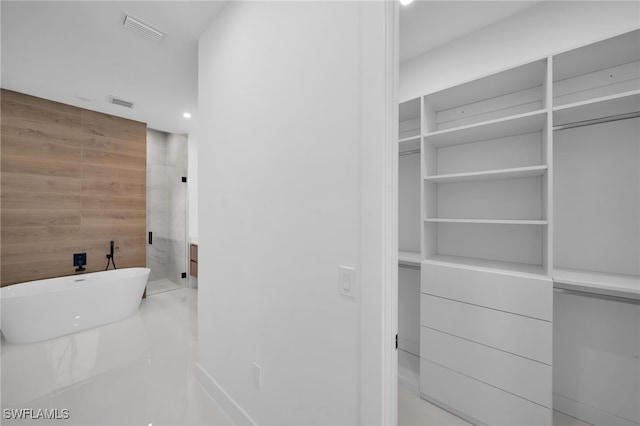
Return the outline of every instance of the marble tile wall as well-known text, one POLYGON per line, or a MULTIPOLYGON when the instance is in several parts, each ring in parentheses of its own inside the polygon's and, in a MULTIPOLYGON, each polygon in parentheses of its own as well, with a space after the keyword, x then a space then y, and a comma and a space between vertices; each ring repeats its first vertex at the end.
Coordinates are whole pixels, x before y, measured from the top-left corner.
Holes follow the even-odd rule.
POLYGON ((147 246, 147 265, 151 270, 150 281, 166 278, 173 282, 182 285, 187 281, 181 277, 182 273, 187 271, 186 260, 187 256, 186 229, 187 184, 182 182, 182 177, 187 175, 187 140, 186 136, 162 133, 154 130, 149 130, 147 144, 147 221, 148 231, 153 232, 153 244, 147 246))

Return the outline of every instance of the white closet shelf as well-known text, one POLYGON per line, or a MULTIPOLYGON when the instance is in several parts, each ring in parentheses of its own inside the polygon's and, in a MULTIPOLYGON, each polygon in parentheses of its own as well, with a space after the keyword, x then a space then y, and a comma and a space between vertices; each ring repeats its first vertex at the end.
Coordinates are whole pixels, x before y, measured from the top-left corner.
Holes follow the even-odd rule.
POLYGON ((450 223, 458 223, 481 224, 494 224, 517 225, 547 225, 549 221, 543 220, 535 220, 505 219, 482 219, 460 218, 424 218, 425 222, 450 223))
POLYGON ((554 127, 560 126, 619 115, 638 112, 640 111, 640 89, 617 94, 559 106, 553 107, 553 119, 554 127))
POLYGON ((547 115, 547 110, 538 110, 535 111, 517 115, 459 127, 429 133, 424 135, 425 141, 436 147, 450 146, 499 138, 541 131, 544 125, 547 115))
POLYGON ((437 254, 423 261, 423 263, 427 263, 443 265, 452 265, 463 268, 481 271, 496 272, 496 271, 512 273, 519 276, 528 276, 533 275, 537 277, 547 275, 544 269, 541 265, 526 264, 522 263, 501 261, 448 255, 437 254))
POLYGON ((640 300, 640 277, 637 276, 586 271, 556 268, 553 272, 554 287, 557 288, 597 294, 618 297, 640 300))
POLYGON ((470 181, 479 181, 490 180, 507 179, 526 178, 542 176, 547 170, 547 165, 542 165, 540 166, 536 166, 502 169, 463 173, 426 176, 425 181, 437 183, 448 183, 470 181))
POLYGON ((407 251, 399 251, 398 256, 398 263, 402 265, 415 266, 420 266, 422 260, 421 253, 417 252, 407 251))
POLYGON ((409 152, 416 153, 420 152, 421 146, 421 136, 416 136, 405 138, 399 140, 399 153, 409 152))
POLYGON ((418 142, 421 136, 419 135, 415 135, 417 136, 413 136, 400 139, 399 140, 398 142, 401 144, 418 140, 418 142))

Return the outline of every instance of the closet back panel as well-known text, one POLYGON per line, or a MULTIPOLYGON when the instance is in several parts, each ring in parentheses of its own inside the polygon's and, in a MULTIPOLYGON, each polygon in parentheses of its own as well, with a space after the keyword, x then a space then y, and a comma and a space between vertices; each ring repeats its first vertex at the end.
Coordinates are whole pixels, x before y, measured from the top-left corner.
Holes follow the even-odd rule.
POLYGON ((600 419, 597 424, 640 424, 640 365, 638 358, 640 347, 640 305, 569 294, 556 293, 554 297, 553 391, 563 404, 581 405, 591 411, 596 411, 600 419))
POLYGON ((420 203, 420 154, 413 154, 409 155, 404 155, 399 157, 399 189, 398 200, 399 212, 398 221, 399 237, 398 244, 399 250, 404 251, 420 252, 420 224, 421 220, 420 215, 421 208, 420 203))
POLYGON ((554 87, 554 102, 556 106, 582 101, 587 99, 608 96, 619 93, 640 89, 640 62, 636 61, 634 62, 600 70, 557 82, 554 87))
POLYGON ((542 220, 542 202, 541 177, 531 178, 439 184, 437 190, 437 211, 438 217, 445 218, 504 219, 521 219, 542 220))
POLYGON ((484 141, 438 148, 436 152, 437 164, 437 174, 449 174, 522 167, 539 165, 543 164, 541 156, 542 152, 541 141, 541 132, 536 132, 484 141))
POLYGON ((546 65, 546 61, 539 61, 514 68, 435 93, 424 97, 425 108, 432 113, 427 118, 427 133, 504 117, 536 110, 544 108, 543 82, 546 65))
POLYGON ((491 224, 437 223, 437 253, 447 255, 538 265, 542 265, 542 256, 543 226, 496 225, 491 224))
POLYGON ((414 136, 420 136, 420 97, 409 101, 399 104, 399 138, 401 139, 414 136))
POLYGON ((505 117, 539 110, 543 108, 542 96, 543 90, 541 85, 536 87, 465 105, 435 113, 436 124, 435 130, 439 131, 457 127, 464 126, 505 117))
POLYGON ((554 240, 555 266, 564 268, 633 275, 639 275, 640 243, 640 119, 637 118, 559 131, 554 134, 554 211, 555 225, 554 240))
POLYGON ((558 106, 604 96, 640 89, 640 31, 634 31, 558 55, 554 59, 553 69, 554 91, 554 106, 558 106))

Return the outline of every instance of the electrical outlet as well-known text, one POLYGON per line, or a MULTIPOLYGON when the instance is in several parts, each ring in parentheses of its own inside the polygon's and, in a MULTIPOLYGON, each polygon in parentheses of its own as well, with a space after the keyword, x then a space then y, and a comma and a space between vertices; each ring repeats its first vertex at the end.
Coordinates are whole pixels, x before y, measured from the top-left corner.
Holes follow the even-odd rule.
POLYGON ((261 385, 261 366, 255 362, 253 362, 252 365, 252 373, 254 386, 258 389, 260 389, 261 385))

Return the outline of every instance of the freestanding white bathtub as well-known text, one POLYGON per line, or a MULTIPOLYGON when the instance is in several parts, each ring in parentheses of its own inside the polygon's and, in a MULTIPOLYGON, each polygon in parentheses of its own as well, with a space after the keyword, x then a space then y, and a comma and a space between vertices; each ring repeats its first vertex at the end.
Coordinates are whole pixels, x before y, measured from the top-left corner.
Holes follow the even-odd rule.
POLYGON ((138 310, 150 271, 148 268, 127 268, 65 277, 47 279, 17 284, 3 287, 0 294, 1 312, 1 330, 7 342, 18 344, 32 343, 106 324, 129 317, 138 310))

